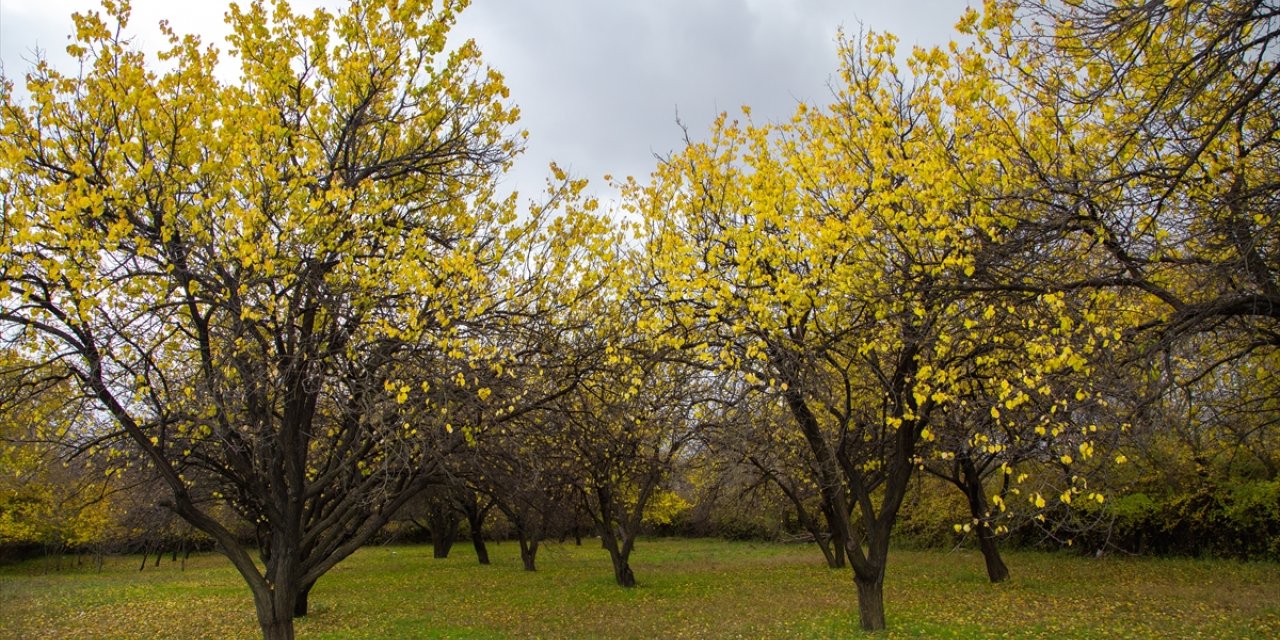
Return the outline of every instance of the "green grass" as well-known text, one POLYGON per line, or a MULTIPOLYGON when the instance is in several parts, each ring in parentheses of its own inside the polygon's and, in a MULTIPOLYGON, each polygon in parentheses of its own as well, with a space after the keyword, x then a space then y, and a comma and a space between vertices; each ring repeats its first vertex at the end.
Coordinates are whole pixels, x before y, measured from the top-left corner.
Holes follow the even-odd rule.
MULTIPOLYGON (((492 544, 493 566, 478 566, 468 547, 459 545, 448 560, 433 560, 428 546, 368 547, 338 566, 316 586, 311 599, 313 614, 297 623, 301 638, 824 638, 857 636, 856 596, 849 572, 826 570, 816 549, 806 546, 667 539, 642 541, 632 559, 641 586, 628 591, 613 585, 607 554, 596 545, 549 545, 540 553, 538 573, 523 572, 514 544, 492 544)), ((890 631, 877 638, 1280 638, 1280 565, 1179 559, 1088 558, 1064 554, 1008 553, 1012 581, 998 586, 986 583, 980 556, 973 552, 893 552, 885 592, 890 631)), ((256 638, 257 629, 247 588, 221 555, 192 556, 183 572, 169 560, 139 573, 137 557, 110 559, 100 573, 89 562, 56 570, 46 559, 0 568, 0 638, 256 638)))

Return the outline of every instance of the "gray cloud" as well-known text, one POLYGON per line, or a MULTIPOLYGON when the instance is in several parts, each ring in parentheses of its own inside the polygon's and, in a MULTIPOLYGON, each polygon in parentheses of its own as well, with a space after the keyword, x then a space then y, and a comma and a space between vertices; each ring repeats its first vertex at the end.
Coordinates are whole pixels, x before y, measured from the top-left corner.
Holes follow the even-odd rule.
POLYGON ((823 0, 651 0, 647 2, 604 2, 597 0, 480 0, 462 18, 459 31, 479 41, 489 63, 504 73, 530 133, 529 151, 516 177, 525 192, 548 160, 555 160, 595 180, 603 173, 644 176, 653 167, 653 154, 666 154, 679 146, 681 133, 676 123, 676 111, 697 138, 718 113, 749 105, 758 121, 789 118, 798 100, 824 100, 837 65, 836 38, 838 28, 893 31, 903 37, 904 47, 944 43, 965 4, 956 0, 934 0, 896 3, 823 0))

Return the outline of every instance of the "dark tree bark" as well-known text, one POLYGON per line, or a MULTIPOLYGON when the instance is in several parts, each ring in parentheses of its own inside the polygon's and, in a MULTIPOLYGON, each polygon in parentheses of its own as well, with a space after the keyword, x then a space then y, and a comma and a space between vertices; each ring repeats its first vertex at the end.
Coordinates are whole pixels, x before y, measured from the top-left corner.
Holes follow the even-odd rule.
POLYGON ((839 533, 839 521, 832 515, 828 500, 824 496, 820 497, 820 508, 827 524, 825 529, 811 513, 806 501, 792 480, 756 456, 749 455, 745 458, 765 479, 779 489, 792 505, 797 519, 801 527, 810 534, 822 553, 829 568, 837 569, 845 567, 844 537, 839 533))
POLYGON ((595 491, 597 502, 596 522, 601 538, 601 545, 610 555, 616 582, 622 587, 629 588, 636 586, 636 579, 629 563, 629 557, 634 545, 635 533, 632 527, 614 515, 617 508, 611 487, 606 484, 600 484, 595 491))
POLYGON ((305 617, 309 612, 309 594, 315 583, 313 582, 301 586, 295 599, 294 612, 294 617, 305 617))
POLYGON ((840 525, 840 519, 833 514, 829 505, 824 499, 821 505, 824 518, 827 524, 826 535, 826 540, 823 546, 828 559, 828 567, 834 569, 843 569, 846 565, 846 546, 847 542, 845 534, 840 525))
POLYGON ((539 541, 536 539, 531 539, 521 533, 518 540, 520 549, 520 554, 524 569, 530 572, 536 571, 536 556, 539 546, 539 541))
MULTIPOLYGON (((491 502, 505 515, 515 530, 523 566, 526 571, 536 571, 536 556, 545 523, 546 514, 536 510, 524 510, 517 504, 518 499, 512 501, 495 499, 491 502)), ((528 503, 521 503, 524 507, 528 507, 528 503)))
POLYGON ((883 586, 884 570, 882 566, 877 575, 868 578, 856 577, 855 581, 858 597, 860 622, 861 628, 865 631, 878 631, 886 629, 886 620, 883 599, 883 586))
POLYGON ((636 587, 636 582, 635 576, 629 564, 629 557, 632 546, 629 539, 620 542, 617 537, 611 530, 604 528, 601 535, 603 548, 609 552, 617 585, 627 588, 636 587))
POLYGON ((443 515, 437 516, 433 514, 430 518, 431 524, 430 531, 433 548, 433 557, 437 559, 443 559, 447 558, 456 539, 460 520, 450 511, 444 511, 443 515))
MULTIPOLYGON (((244 47, 271 50, 264 68, 294 69, 300 74, 278 84, 298 90, 249 96, 201 70, 192 49, 154 75, 112 28, 79 37, 88 52, 74 86, 44 92, 60 112, 111 111, 109 119, 13 119, 21 109, 5 91, 0 105, 7 128, 0 157, 43 147, 47 138, 69 141, 55 151, 7 163, 2 231, 11 262, 30 268, 0 274, 6 298, 30 301, 0 306, 0 329, 8 347, 41 351, 41 367, 75 379, 79 393, 114 423, 113 435, 93 445, 126 448, 157 473, 172 511, 215 541, 250 587, 264 638, 292 638, 295 611, 303 610, 314 581, 369 540, 426 482, 451 447, 465 444, 460 433, 447 436, 426 406, 469 402, 446 390, 454 373, 426 324, 474 322, 473 308, 494 308, 492 297, 461 283, 438 295, 411 282, 391 282, 413 241, 416 268, 432 271, 431 259, 475 258, 475 283, 501 269, 507 224, 457 215, 487 201, 482 185, 503 170, 515 147, 489 101, 498 79, 463 79, 478 61, 466 56, 440 68, 428 62, 448 52, 443 38, 412 67, 383 64, 342 91, 346 75, 301 72, 299 53, 275 47, 284 32, 314 44, 316 35, 299 29, 299 18, 282 5, 260 30, 247 14, 232 21, 244 47), (45 253, 31 241, 12 242, 14 215, 47 229, 66 207, 40 195, 70 177, 83 181, 82 196, 100 204, 65 235, 88 241, 82 250, 50 236, 59 253, 45 253), (216 107, 279 122, 271 131, 200 125, 216 107), (202 158, 219 148, 243 148, 251 140, 253 160, 215 173, 202 158), (257 562, 226 523, 226 513, 260 532, 257 562), (47 258, 84 265, 83 279, 75 282, 39 265, 47 258), (164 87, 179 76, 201 89, 176 99, 164 87), (156 135, 145 123, 161 123, 172 130, 201 135, 156 135), (441 136, 440 113, 463 123, 441 136), (456 79, 474 88, 454 94, 431 87, 454 86, 456 79), (109 298, 119 303, 82 308, 77 301, 109 298), (321 197, 341 189, 349 197, 338 203, 321 197), (423 325, 408 331, 402 326, 420 316, 423 325), (164 171, 139 173, 138 167, 162 166, 164 171), (126 93, 155 99, 120 101, 126 93), (343 266, 358 249, 358 266, 343 266)), ((395 12, 377 4, 350 9, 361 33, 346 34, 339 60, 363 60, 376 33, 396 33, 394 44, 409 44, 406 27, 443 18, 424 6, 395 12)), ((125 11, 109 6, 104 21, 119 25, 125 11)))
POLYGON ((821 532, 815 534, 815 542, 823 554, 826 563, 828 568, 839 569, 844 567, 844 556, 843 551, 837 552, 834 543, 834 537, 828 534, 821 532))
POLYGON ((965 493, 972 517, 977 522, 976 531, 980 550, 983 556, 989 580, 993 583, 1000 583, 1009 577, 1009 571, 1002 559, 996 544, 996 533, 990 525, 990 508, 984 490, 981 474, 970 457, 965 456, 960 459, 960 478, 962 489, 965 493))
POLYGON ((993 583, 1004 582, 1009 576, 1009 571, 1002 559, 995 541, 995 532, 985 523, 977 529, 980 549, 983 555, 989 580, 993 583))
POLYGON ((508 517, 515 528, 523 566, 526 571, 536 571, 536 556, 539 546, 540 532, 533 531, 526 519, 509 513, 508 517))
POLYGON ((495 503, 492 499, 482 504, 478 493, 474 491, 467 491, 459 500, 459 504, 467 519, 471 541, 477 556, 478 563, 482 565, 490 565, 490 560, 483 534, 484 521, 495 503))
MULTIPOLYGON (((909 322, 901 326, 903 348, 882 374, 883 410, 901 423, 895 430, 877 434, 878 445, 868 451, 866 443, 847 437, 847 429, 841 429, 839 438, 834 445, 801 390, 805 383, 799 355, 780 348, 770 348, 770 358, 781 379, 789 383, 781 395, 814 457, 815 463, 811 471, 819 487, 832 528, 843 537, 847 558, 852 569, 859 600, 860 624, 864 630, 884 630, 886 624, 883 605, 883 585, 891 533, 915 468, 916 446, 932 405, 918 406, 911 392, 911 382, 919 367, 917 357, 924 345, 917 326, 909 322), (854 455, 868 455, 879 463, 871 471, 856 463, 854 455), (854 505, 859 517, 853 520, 854 505)), ((844 414, 847 428, 853 416, 844 414)), ((856 425, 859 432, 868 429, 865 425, 856 425)))
POLYGON ((475 527, 471 529, 470 535, 473 546, 477 556, 477 560, 480 565, 489 565, 491 563, 481 528, 475 527))

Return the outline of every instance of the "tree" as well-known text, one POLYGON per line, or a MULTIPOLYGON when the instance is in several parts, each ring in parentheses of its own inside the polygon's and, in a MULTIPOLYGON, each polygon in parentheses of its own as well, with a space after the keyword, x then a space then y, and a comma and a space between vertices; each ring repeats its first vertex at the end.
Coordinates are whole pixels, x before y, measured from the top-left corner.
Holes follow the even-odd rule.
POLYGON ((1273 1, 1253 0, 1116 3, 1093 0, 1062 2, 1023 1, 990 3, 983 20, 985 48, 1020 69, 1016 81, 1054 108, 1053 124, 1070 143, 1057 160, 1020 153, 1015 161, 1033 166, 1037 180, 1029 184, 1028 199, 1053 211, 1062 236, 1089 247, 1079 285, 1123 289, 1135 308, 1132 336, 1139 359, 1183 339, 1216 342, 1216 350, 1192 376, 1207 375, 1206 368, 1226 366, 1255 371, 1279 347, 1280 271, 1276 208, 1280 93, 1280 21, 1273 1))
MULTIPOLYGON (((1009 570, 998 550, 997 539, 1013 528, 1031 521, 1045 523, 1046 505, 1070 505, 1074 498, 1088 490, 1088 479, 1096 475, 1083 470, 1105 432, 1099 434, 1096 417, 1077 406, 1069 415, 1059 416, 1052 398, 1036 397, 1021 403, 1015 401, 1012 410, 997 394, 988 390, 985 398, 981 394, 967 398, 967 402, 938 413, 933 442, 925 448, 923 469, 961 492, 968 508, 968 521, 954 525, 958 534, 975 534, 990 582, 997 583, 1009 578, 1009 570), (989 408, 1001 406, 1002 419, 994 419, 989 408), (1014 499, 1025 492, 1030 497, 1026 504, 1014 499)), ((1085 497, 1092 502, 1104 500, 1101 493, 1089 490, 1085 497)), ((1062 525, 1056 518, 1049 526, 1062 525)))
MULTIPOLYGON (((654 515, 651 509, 658 503, 680 454, 698 433, 700 406, 709 401, 708 386, 715 381, 651 348, 655 346, 641 333, 628 335, 610 330, 619 326, 606 320, 597 325, 589 351, 602 356, 594 369, 584 374, 572 393, 563 397, 545 419, 555 445, 570 453, 574 488, 584 509, 594 522, 604 548, 609 552, 618 585, 632 588, 637 582, 628 560, 645 521, 654 515)), ((619 321, 629 315, 620 309, 626 302, 620 304, 608 318, 619 321)))
POLYGON ((423 438, 452 434, 452 446, 465 443, 446 417, 450 405, 478 401, 463 373, 495 351, 476 340, 479 318, 500 306, 503 289, 491 286, 512 246, 540 220, 535 214, 515 225, 514 199, 495 200, 493 182, 519 148, 506 129, 516 120, 499 75, 484 68, 473 43, 449 51, 445 37, 465 2, 421 3, 361 0, 339 13, 295 14, 285 2, 231 9, 229 42, 240 63, 240 80, 229 84, 216 76, 217 51, 174 33, 154 66, 126 40, 128 3, 106 2, 106 14, 77 15, 72 53, 82 71, 68 76, 39 61, 27 78, 28 103, 20 103, 8 78, 0 89, 0 186, 4 271, 0 278, 0 324, 9 346, 43 370, 65 371, 167 485, 169 508, 216 541, 249 585, 265 638, 289 638, 317 579, 362 544, 432 478, 438 448, 423 438), (259 562, 244 551, 236 534, 211 514, 215 504, 226 503, 258 533, 259 562))
POLYGON ((457 539, 459 526, 463 515, 459 508, 459 493, 466 490, 462 487, 444 480, 420 493, 411 511, 420 511, 424 520, 419 520, 410 515, 413 523, 429 534, 433 550, 433 557, 437 559, 446 559, 457 539))
POLYGON ((971 15, 966 24, 991 55, 1009 63, 1009 81, 1050 109, 1041 110, 1062 141, 1056 157, 1011 148, 1010 161, 1031 168, 1023 199, 1055 222, 1057 242, 1079 246, 1078 275, 1064 286, 1106 288, 1116 292, 1126 310, 1124 350, 1136 373, 1131 379, 1137 421, 1151 441, 1136 450, 1178 439, 1177 431, 1217 431, 1209 423, 1249 432, 1252 443, 1227 454, 1266 459, 1274 428, 1248 417, 1276 400, 1267 374, 1278 353, 1280 287, 1276 206, 1280 91, 1280 22, 1274 1, 1262 0, 1139 2, 1017 0, 987 3, 984 16, 971 15), (1238 392, 1242 401, 1229 419, 1208 418, 1207 407, 1238 392), (1195 395, 1209 402, 1164 412, 1195 395), (1146 419, 1164 413, 1157 423, 1146 419))
MULTIPOLYGON (((969 521, 954 525, 959 533, 975 533, 991 582, 1002 582, 1009 574, 995 540, 1012 528, 1029 522, 1046 523, 1047 504, 1069 505, 1078 494, 1093 502, 1105 500, 1097 490, 1089 490, 1089 482, 1098 474, 1087 472, 1099 458, 1094 453, 1121 433, 1115 411, 1110 410, 1114 389, 1107 365, 1112 356, 1097 346, 1094 328, 1105 325, 1114 296, 1078 295, 1071 291, 1040 295, 1055 302, 1047 305, 1019 305, 1020 323, 998 314, 968 320, 974 343, 981 345, 980 358, 968 358, 957 364, 966 367, 955 390, 956 400, 937 412, 922 454, 924 471, 960 490, 968 507, 969 521), (1067 352, 1090 353, 1088 367, 1060 367, 1038 373, 1039 388, 1019 388, 1008 381, 1022 378, 1027 364, 1026 347, 1037 343, 1039 335, 1056 331, 1055 344, 1067 352), (1062 402, 1064 393, 1077 394, 1070 402, 1062 402), (1044 501, 1044 495, 1060 497, 1057 501, 1044 501), (1024 493, 1029 500, 1014 500, 1024 493)), ((978 252, 977 260, 986 268, 1011 266, 1010 262, 978 252)), ((1022 273, 1035 276, 1030 268, 1022 273)))
POLYGON ((791 124, 744 126, 721 117, 707 142, 695 142, 660 165, 650 186, 628 185, 629 208, 645 221, 655 306, 666 309, 673 341, 699 350, 704 364, 733 374, 783 402, 814 458, 814 478, 842 533, 857 590, 862 627, 884 629, 883 587, 891 530, 939 414, 964 404, 966 392, 979 380, 1005 389, 996 402, 982 408, 998 421, 1004 404, 1043 394, 1061 411, 1086 390, 1056 389, 1046 380, 1057 371, 1087 369, 1087 357, 1104 339, 1061 319, 1066 300, 1040 277, 1072 255, 1025 232, 1038 215, 1013 200, 1026 175, 1000 158, 1042 131, 1035 126, 1025 133, 1009 127, 1028 106, 1009 100, 992 65, 973 49, 915 51, 910 61, 915 81, 905 80, 894 61, 894 38, 872 34, 860 42, 844 42, 840 84, 830 106, 817 110, 802 104, 791 124), (987 325, 1019 327, 1009 348, 1026 354, 1024 366, 1004 371, 988 356, 987 325), (1003 259, 1031 248, 1052 259, 1022 263, 1003 259))
POLYGON ((516 534, 523 566, 526 571, 535 571, 537 552, 541 542, 570 509, 571 498, 570 477, 555 449, 541 441, 542 434, 536 426, 520 425, 502 442, 489 445, 483 457, 484 467, 483 477, 475 481, 478 490, 489 496, 490 503, 504 515, 516 534))
POLYGON ((1126 395, 1114 404, 1129 426, 1112 455, 1127 462, 1107 477, 1109 499, 1102 515, 1110 525, 1105 543, 1127 552, 1170 554, 1210 554, 1246 558, 1271 558, 1280 550, 1280 475, 1280 433, 1275 428, 1275 367, 1256 368, 1265 358, 1238 359, 1230 366, 1215 365, 1223 353, 1219 336, 1187 335, 1155 352, 1127 358, 1126 395))

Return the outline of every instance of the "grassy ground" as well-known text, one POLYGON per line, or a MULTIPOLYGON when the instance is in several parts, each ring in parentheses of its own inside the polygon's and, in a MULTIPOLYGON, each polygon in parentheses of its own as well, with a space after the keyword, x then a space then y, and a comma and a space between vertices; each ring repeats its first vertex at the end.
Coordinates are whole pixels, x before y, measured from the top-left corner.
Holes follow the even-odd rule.
MULTIPOLYGON (((459 545, 448 560, 432 560, 429 547, 397 546, 364 549, 322 578, 311 595, 313 614, 297 623, 300 638, 827 638, 857 636, 856 598, 849 572, 824 569, 818 551, 812 547, 696 540, 643 540, 633 557, 640 587, 627 591, 613 585, 607 554, 596 545, 550 545, 540 552, 538 573, 522 572, 514 544, 492 545, 493 566, 478 566, 469 548, 459 545)), ((977 553, 896 551, 892 556, 885 592, 890 631, 878 638, 1280 638, 1280 565, 1220 561, 1094 558, 1033 553, 1009 553, 1012 581, 1001 585, 988 585, 977 553)), ((109 560, 100 574, 90 562, 57 570, 45 559, 0 569, 0 638, 255 638, 257 631, 247 588, 220 555, 202 555, 189 560, 184 571, 166 558, 161 567, 138 572, 138 557, 109 560)))

